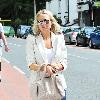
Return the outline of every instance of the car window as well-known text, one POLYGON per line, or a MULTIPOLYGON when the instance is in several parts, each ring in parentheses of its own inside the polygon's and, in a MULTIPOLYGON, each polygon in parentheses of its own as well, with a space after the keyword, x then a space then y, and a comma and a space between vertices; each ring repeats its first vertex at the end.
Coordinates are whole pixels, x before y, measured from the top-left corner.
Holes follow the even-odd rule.
POLYGON ((80 28, 74 28, 73 31, 75 32, 79 32, 80 28))
POLYGON ((92 27, 90 28, 85 28, 85 33, 90 33, 94 31, 94 28, 92 27))
POLYGON ((8 26, 3 26, 3 29, 6 30, 10 30, 10 27, 8 26))
POLYGON ((70 29, 66 29, 65 33, 73 31, 70 29))

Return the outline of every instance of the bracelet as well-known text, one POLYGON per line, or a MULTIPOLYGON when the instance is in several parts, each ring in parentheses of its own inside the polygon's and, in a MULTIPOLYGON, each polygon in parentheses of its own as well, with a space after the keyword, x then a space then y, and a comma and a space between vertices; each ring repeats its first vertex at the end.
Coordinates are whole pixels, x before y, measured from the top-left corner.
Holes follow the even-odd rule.
POLYGON ((64 67, 61 63, 62 69, 63 71, 64 67))

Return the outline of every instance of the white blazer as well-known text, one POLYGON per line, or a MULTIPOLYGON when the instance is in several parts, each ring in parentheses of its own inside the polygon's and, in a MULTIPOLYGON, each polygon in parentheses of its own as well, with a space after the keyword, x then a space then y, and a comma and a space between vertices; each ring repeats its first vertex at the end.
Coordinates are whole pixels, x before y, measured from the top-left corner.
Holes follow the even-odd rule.
MULTIPOLYGON (((26 55, 27 55, 26 57, 28 65, 28 66, 32 64, 32 63, 36 63, 40 65, 47 63, 47 59, 45 51, 45 47, 42 35, 40 34, 41 35, 34 37, 36 36, 30 35, 29 35, 27 39, 26 50, 26 55)), ((56 35, 53 33, 51 33, 51 38, 53 49, 55 55, 52 59, 51 64, 57 64, 61 63, 64 67, 64 71, 67 67, 67 48, 66 48, 63 34, 56 35)), ((37 72, 33 71, 32 70, 31 77, 31 81, 36 81, 37 72)), ((62 72, 63 71, 58 72, 58 74, 60 74, 63 78, 64 79, 62 72)))

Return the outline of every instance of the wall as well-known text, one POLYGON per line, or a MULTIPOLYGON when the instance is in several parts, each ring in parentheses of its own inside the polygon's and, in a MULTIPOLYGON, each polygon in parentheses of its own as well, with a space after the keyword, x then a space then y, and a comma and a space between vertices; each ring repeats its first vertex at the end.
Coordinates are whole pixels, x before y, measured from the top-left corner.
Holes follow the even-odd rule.
MULTIPOLYGON (((63 25, 67 23, 68 15, 68 0, 53 0, 50 2, 46 2, 46 9, 47 9, 53 12, 53 14, 57 15, 57 17, 60 17, 62 21, 62 23, 63 25)), ((73 23, 73 20, 78 18, 77 7, 77 0, 69 0, 69 22, 72 23, 73 23)))

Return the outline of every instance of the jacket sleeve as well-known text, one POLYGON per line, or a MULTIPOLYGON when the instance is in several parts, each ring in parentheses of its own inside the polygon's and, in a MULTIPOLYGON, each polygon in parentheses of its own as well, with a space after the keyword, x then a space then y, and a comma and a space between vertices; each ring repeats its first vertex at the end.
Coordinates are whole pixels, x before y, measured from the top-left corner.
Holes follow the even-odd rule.
POLYGON ((61 57, 59 58, 61 58, 59 62, 64 66, 64 70, 66 70, 67 66, 67 48, 65 44, 64 35, 62 33, 61 36, 59 38, 60 42, 59 40, 60 44, 59 42, 59 47, 61 47, 61 57))
POLYGON ((29 66, 33 63, 35 63, 35 59, 34 50, 34 45, 35 41, 34 43, 35 39, 34 41, 35 37, 33 35, 29 35, 27 38, 26 43, 26 57, 27 65, 29 66))

